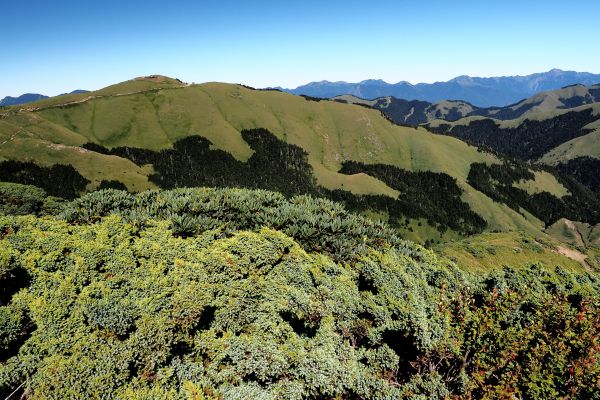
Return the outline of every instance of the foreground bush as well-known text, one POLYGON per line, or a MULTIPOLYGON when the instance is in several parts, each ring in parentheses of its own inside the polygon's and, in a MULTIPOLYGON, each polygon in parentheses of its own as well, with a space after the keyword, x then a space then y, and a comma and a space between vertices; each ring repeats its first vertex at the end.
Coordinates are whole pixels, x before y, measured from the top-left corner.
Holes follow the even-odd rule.
POLYGON ((384 226, 348 213, 338 204, 305 196, 288 199, 272 192, 220 189, 193 189, 131 195, 117 190, 93 193, 69 204, 60 218, 0 217, 0 398, 23 384, 22 394, 29 398, 216 399, 549 399, 598 399, 600 391, 600 364, 598 352, 600 326, 599 281, 596 274, 577 274, 536 264, 521 270, 506 268, 485 276, 473 276, 437 260, 431 252, 398 238, 384 226))
MULTIPOLYGON (((155 391, 167 397, 183 396, 190 384, 217 391, 227 398, 282 398, 327 397, 396 398, 412 383, 399 368, 407 368, 416 355, 440 345, 450 328, 447 316, 438 312, 438 302, 447 300, 446 294, 427 282, 434 265, 423 265, 393 250, 370 250, 351 266, 335 263, 328 256, 306 253, 298 244, 284 234, 266 228, 255 232, 237 232, 231 238, 217 239, 215 231, 208 231, 194 238, 175 238, 166 223, 149 223, 141 230, 112 216, 95 225, 72 226, 57 220, 24 217, 1 219, 0 226, 10 229, 1 243, 13 253, 11 263, 26 269, 32 284, 12 297, 10 307, 23 313, 36 328, 25 337, 2 332, 2 343, 9 341, 20 348, 17 355, 4 360, 0 372, 0 385, 5 393, 28 377, 27 390, 32 397, 86 398, 118 396, 155 391)), ((418 379, 436 387, 435 391, 446 390, 435 374, 420 374, 418 379)))
POLYGON ((64 200, 54 197, 48 196, 44 190, 34 186, 5 182, 0 182, 0 214, 13 215, 25 215, 29 214, 38 215, 50 215, 58 213, 61 209, 64 200))
POLYGON ((269 227, 283 232, 297 241, 308 251, 322 252, 339 259, 347 259, 363 251, 370 246, 394 246, 403 248, 407 254, 419 253, 423 248, 397 238, 394 232, 383 224, 348 212, 341 204, 324 199, 302 195, 288 199, 279 193, 260 190, 199 188, 195 189, 178 189, 166 191, 148 191, 138 194, 131 194, 125 191, 107 190, 90 193, 70 203, 62 215, 67 221, 79 223, 92 223, 107 215, 119 215, 133 224, 143 226, 148 219, 170 219, 173 231, 182 237, 191 236, 215 228, 225 235, 240 230, 252 230, 269 227))

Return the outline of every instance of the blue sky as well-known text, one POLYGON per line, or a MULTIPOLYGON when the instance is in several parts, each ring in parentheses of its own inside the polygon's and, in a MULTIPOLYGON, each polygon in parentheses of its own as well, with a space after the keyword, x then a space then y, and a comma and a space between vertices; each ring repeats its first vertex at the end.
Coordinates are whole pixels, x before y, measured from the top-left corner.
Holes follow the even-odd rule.
POLYGON ((160 74, 176 77, 188 82, 222 81, 239 82, 258 87, 273 86, 293 87, 314 80, 336 80, 357 81, 373 78, 394 82, 405 80, 415 83, 445 80, 463 74, 476 76, 521 75, 557 68, 600 73, 600 52, 596 51, 600 28, 596 18, 600 13, 600 1, 583 0, 575 2, 526 0, 484 1, 329 1, 165 1, 89 0, 67 1, 4 1, 0 10, 0 97, 30 92, 53 95, 79 88, 96 89, 141 75, 160 74))

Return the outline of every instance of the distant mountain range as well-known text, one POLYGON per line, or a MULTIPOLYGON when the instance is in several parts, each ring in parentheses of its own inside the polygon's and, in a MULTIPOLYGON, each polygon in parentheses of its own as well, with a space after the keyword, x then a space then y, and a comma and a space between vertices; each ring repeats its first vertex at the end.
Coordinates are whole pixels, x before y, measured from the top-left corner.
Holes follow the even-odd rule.
POLYGON ((402 99, 435 102, 451 99, 460 99, 480 107, 505 106, 512 104, 543 91, 552 90, 575 84, 591 85, 600 83, 600 74, 554 69, 550 71, 523 76, 510 76, 482 78, 478 77, 460 76, 446 82, 424 83, 413 84, 403 81, 393 84, 380 80, 367 80, 357 83, 323 81, 310 83, 293 89, 280 89, 284 91, 298 95, 304 95, 323 98, 329 98, 349 94, 365 99, 373 99, 386 96, 391 96, 402 99))
MULTIPOLYGON (((8 96, 0 100, 0 106, 8 106, 24 104, 34 102, 40 100, 49 98, 49 96, 44 95, 36 93, 28 93, 15 97, 8 96)), ((89 92, 86 90, 77 89, 69 93, 64 93, 65 94, 77 94, 89 92)))
POLYGON ((502 107, 478 107, 461 100, 443 100, 435 103, 419 100, 406 100, 388 96, 367 100, 351 95, 335 96, 332 100, 345 103, 358 104, 367 106, 381 110, 386 115, 394 122, 401 125, 417 125, 427 123, 436 120, 455 121, 465 117, 488 117, 498 120, 511 120, 522 117, 529 117, 533 115, 568 109, 600 102, 600 84, 588 86, 578 84, 568 86, 555 90, 542 92, 511 105, 502 107))
POLYGON ((446 134, 518 159, 537 162, 555 167, 564 173, 574 177, 596 193, 600 193, 600 84, 587 86, 576 84, 555 90, 542 92, 514 104, 503 107, 477 107, 467 102, 459 100, 445 100, 434 103, 418 100, 406 100, 388 96, 370 100, 363 99, 350 95, 336 96, 330 100, 337 102, 355 104, 380 110, 385 116, 396 124, 415 126, 421 125, 435 133, 446 134))

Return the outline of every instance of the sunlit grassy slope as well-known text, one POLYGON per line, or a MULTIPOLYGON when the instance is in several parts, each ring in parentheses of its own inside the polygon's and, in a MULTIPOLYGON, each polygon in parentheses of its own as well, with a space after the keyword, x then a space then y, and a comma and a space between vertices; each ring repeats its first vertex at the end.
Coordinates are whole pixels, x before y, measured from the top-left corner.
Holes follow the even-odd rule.
POLYGON ((585 223, 569 221, 569 220, 562 218, 547 229, 548 234, 564 243, 567 243, 581 248, 594 247, 600 247, 600 224, 592 225, 585 223))
POLYGON ((559 198, 569 194, 568 190, 559 182, 555 176, 545 171, 534 171, 535 179, 531 180, 523 180, 514 185, 526 191, 530 194, 540 193, 545 191, 550 193, 559 198))
POLYGON ((553 165, 562 162, 567 162, 575 158, 588 156, 589 157, 600 159, 600 120, 599 120, 589 125, 585 128, 593 130, 589 133, 566 142, 556 147, 544 155, 541 159, 542 162, 553 165))
MULTIPOLYGON (((452 137, 431 134, 423 129, 393 125, 376 111, 359 106, 329 101, 316 102, 281 92, 252 90, 238 85, 215 83, 187 85, 171 78, 154 77, 124 82, 95 92, 58 97, 30 104, 25 108, 14 107, 2 112, 0 120, 0 159, 30 160, 45 165, 56 163, 71 164, 95 186, 103 179, 115 179, 124 182, 130 190, 142 190, 152 186, 147 179, 151 168, 140 168, 127 160, 86 151, 77 147, 87 142, 95 142, 107 147, 130 146, 157 150, 171 147, 173 142, 190 135, 201 135, 211 140, 215 147, 229 152, 239 160, 246 160, 253 152, 239 132, 251 128, 266 128, 280 138, 306 150, 319 183, 328 188, 341 188, 359 194, 382 194, 395 197, 399 194, 377 179, 363 174, 348 176, 337 173, 343 161, 347 160, 394 165, 409 170, 444 172, 456 178, 465 192, 463 199, 490 223, 490 229, 522 229, 532 232, 539 231, 541 224, 534 218, 525 218, 507 207, 494 202, 467 184, 466 179, 471 162, 495 163, 496 158, 452 137)), ((559 193, 561 188, 553 187, 546 190, 559 193)), ((540 184, 531 182, 531 188, 538 188, 540 184)))
POLYGON ((440 255, 450 258, 458 264, 471 270, 483 272, 507 266, 519 268, 532 263, 540 262, 546 267, 552 269, 557 266, 561 266, 567 269, 582 271, 590 268, 593 261, 577 261, 564 255, 561 251, 569 250, 576 254, 584 255, 575 250, 566 248, 564 244, 557 243, 545 235, 536 237, 518 232, 508 232, 504 233, 485 233, 469 238, 444 244, 435 248, 440 255))

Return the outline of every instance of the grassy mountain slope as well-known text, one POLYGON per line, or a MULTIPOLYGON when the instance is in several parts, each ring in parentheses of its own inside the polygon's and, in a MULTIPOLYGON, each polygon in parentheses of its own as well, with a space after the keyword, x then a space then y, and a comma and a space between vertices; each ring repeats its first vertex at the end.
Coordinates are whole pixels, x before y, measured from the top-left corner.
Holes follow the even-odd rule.
POLYGON ((582 248, 591 247, 600 247, 600 224, 595 225, 593 226, 589 224, 571 221, 564 218, 558 221, 547 229, 548 234, 558 239, 562 242, 571 244, 582 248))
MULTIPOLYGON (((515 104, 496 111, 489 109, 485 112, 480 110, 462 118, 452 121, 442 118, 431 121, 428 125, 434 130, 469 139, 502 151, 493 140, 495 136, 507 134, 511 131, 517 131, 523 135, 534 129, 544 129, 539 133, 549 137, 556 137, 550 148, 544 148, 541 152, 533 152, 528 158, 532 157, 546 164, 554 165, 585 156, 600 158, 600 85, 586 86, 574 85, 557 90, 544 92, 515 104), (494 130, 494 134, 487 138, 480 133, 475 135, 475 129, 479 131, 494 130), (568 118, 569 115, 589 115, 587 118, 568 118), (470 126, 474 132, 469 134, 470 126)), ((528 139, 523 138, 523 144, 528 139)))
MULTIPOLYGON (((545 154, 541 159, 542 162, 553 165, 566 162, 581 157, 590 157, 600 159, 600 119, 583 127, 591 132, 573 139, 563 143, 545 154)), ((597 112, 600 114, 600 107, 597 112)))
POLYGON ((566 175, 573 177, 595 192, 600 192, 600 101, 600 86, 585 87, 580 84, 556 91, 546 92, 521 102, 517 107, 526 110, 520 117, 501 121, 495 117, 470 116, 453 121, 435 120, 426 125, 434 132, 450 135, 519 159, 533 161, 551 166, 566 175))
POLYGON ((596 263, 587 259, 586 255, 574 249, 566 248, 562 241, 545 237, 534 237, 521 233, 507 232, 505 233, 485 233, 469 238, 444 244, 435 248, 438 254, 449 258, 460 265, 473 271, 484 272, 508 266, 517 268, 535 262, 540 262, 544 265, 551 268, 559 265, 577 271, 583 271, 592 267, 589 263, 596 263), (578 254, 584 258, 580 260, 564 255, 565 250, 571 252, 566 254, 578 254))
MULTIPOLYGON (((117 84, 96 92, 63 96, 34 103, 24 109, 12 108, 3 111, 0 120, 0 157, 4 159, 29 160, 44 165, 56 163, 72 164, 90 183, 88 188, 94 188, 103 180, 121 181, 131 190, 137 191, 155 186, 146 178, 153 172, 151 166, 139 166, 121 157, 107 155, 79 148, 85 143, 92 142, 109 148, 124 146, 144 148, 156 151, 172 147, 174 142, 191 135, 201 135, 210 140, 213 148, 224 150, 240 161, 247 161, 253 152, 240 133, 243 129, 266 128, 280 139, 305 150, 318 183, 327 189, 343 189, 358 194, 375 194, 396 197, 399 192, 377 179, 365 174, 344 175, 337 172, 344 161, 351 160, 368 164, 381 163, 412 171, 429 171, 446 173, 455 178, 460 188, 464 190, 463 198, 494 230, 519 229, 532 233, 539 232, 543 225, 540 220, 525 212, 518 213, 504 205, 498 204, 466 183, 471 163, 497 163, 495 157, 452 137, 432 134, 421 128, 413 128, 394 125, 380 115, 380 111, 332 101, 312 101, 276 91, 260 91, 237 85, 214 83, 188 85, 167 77, 153 76, 117 84)), ((538 190, 545 190, 560 196, 565 190, 560 184, 536 175, 535 181, 522 183, 538 190)))
POLYGON ((467 117, 454 121, 435 120, 426 125, 433 131, 462 138, 472 143, 486 146, 517 158, 528 160, 536 160, 553 165, 584 156, 600 157, 597 132, 600 125, 600 102, 566 109, 555 109, 537 112, 518 118, 504 121, 478 116, 467 117))

